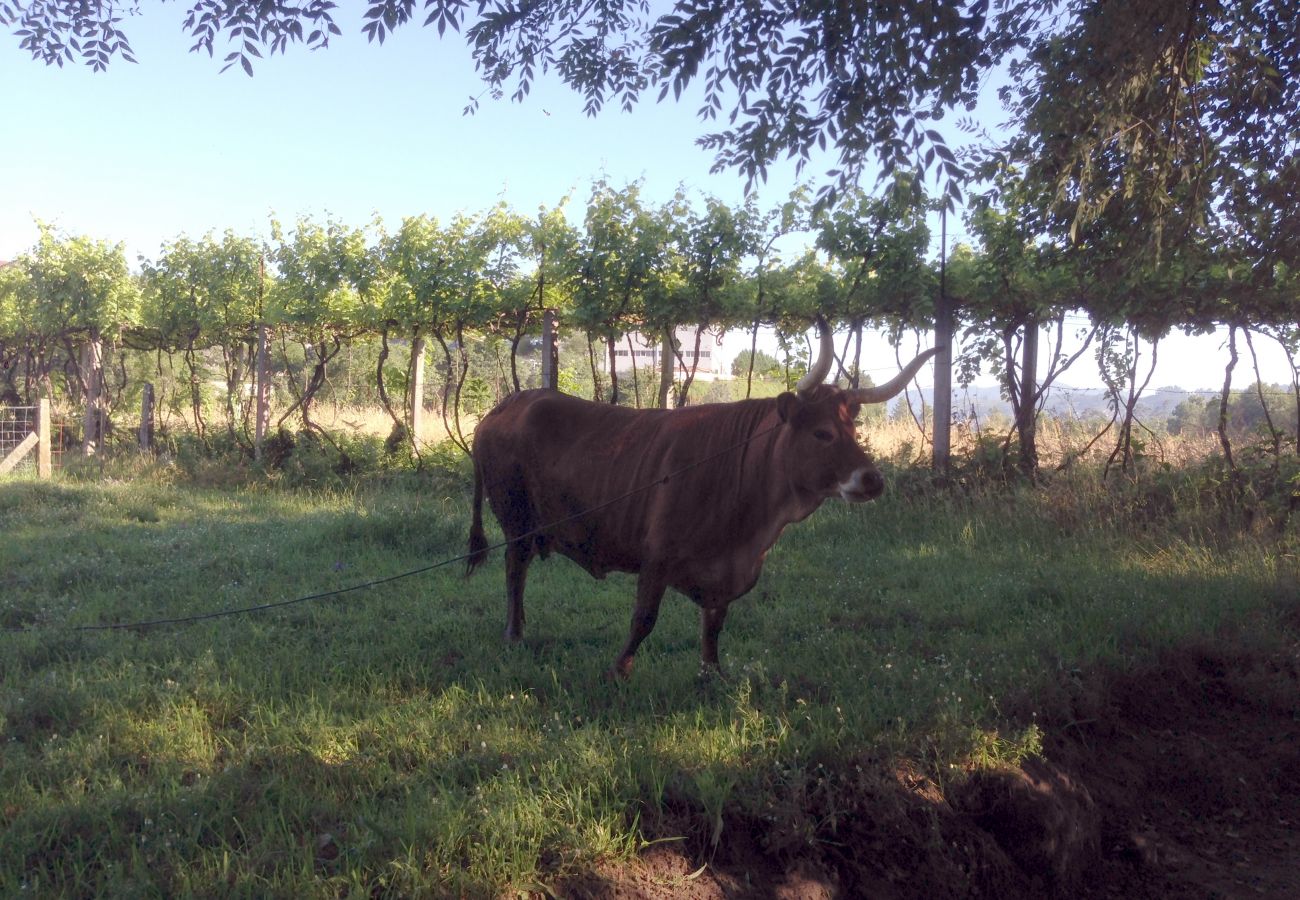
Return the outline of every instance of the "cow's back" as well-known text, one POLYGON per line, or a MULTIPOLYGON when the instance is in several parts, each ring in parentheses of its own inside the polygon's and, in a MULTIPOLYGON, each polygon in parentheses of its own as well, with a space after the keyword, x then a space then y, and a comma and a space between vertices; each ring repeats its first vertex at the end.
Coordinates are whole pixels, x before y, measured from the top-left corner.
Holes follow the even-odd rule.
MULTIPOLYGON (((635 410, 583 400, 549 390, 530 390, 511 395, 480 422, 473 457, 491 507, 508 537, 546 528, 546 536, 535 541, 538 552, 558 550, 597 576, 613 570, 636 572, 648 561, 670 562, 692 556, 725 554, 730 544, 751 524, 744 521, 752 506, 742 494, 746 483, 739 464, 747 454, 763 455, 763 450, 724 452, 741 446, 771 409, 771 401, 752 401, 668 410, 635 410)), ((762 489, 767 478, 751 479, 750 489, 762 489)))

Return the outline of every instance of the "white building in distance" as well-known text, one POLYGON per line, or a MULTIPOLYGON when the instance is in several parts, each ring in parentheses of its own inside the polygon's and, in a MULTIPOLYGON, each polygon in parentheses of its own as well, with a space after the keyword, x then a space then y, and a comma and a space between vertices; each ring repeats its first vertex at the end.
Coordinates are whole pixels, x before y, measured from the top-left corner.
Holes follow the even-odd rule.
MULTIPOLYGON (((698 355, 696 360, 697 327, 684 326, 677 329, 675 335, 681 354, 673 354, 674 380, 684 379, 695 366, 695 381, 731 380, 730 365, 737 351, 728 347, 730 342, 722 329, 706 328, 700 335, 698 355)), ((633 332, 626 335, 615 347, 615 369, 620 374, 631 373, 634 361, 638 371, 660 368, 663 345, 662 336, 633 332)))

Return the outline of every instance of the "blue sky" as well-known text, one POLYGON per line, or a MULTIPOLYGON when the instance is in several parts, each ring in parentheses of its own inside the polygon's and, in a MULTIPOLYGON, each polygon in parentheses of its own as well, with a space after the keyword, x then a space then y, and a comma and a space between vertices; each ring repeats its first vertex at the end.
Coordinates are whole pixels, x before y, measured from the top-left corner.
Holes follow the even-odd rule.
MULTIPOLYGON (((656 103, 648 96, 628 115, 611 106, 594 119, 583 115, 581 98, 553 77, 540 77, 524 104, 483 97, 476 115, 461 114, 469 96, 485 93, 462 38, 408 25, 381 45, 367 43, 348 7, 337 17, 343 32, 325 52, 299 48, 260 61, 253 79, 234 69, 220 74, 222 50, 215 59, 188 51, 191 42, 179 28, 185 4, 145 4, 144 14, 124 22, 139 64, 115 60, 104 74, 74 64, 52 69, 30 59, 8 34, 0 58, 0 82, 10 87, 5 104, 7 139, 0 144, 0 259, 11 258, 35 243, 35 217, 72 232, 125 243, 129 260, 156 255, 161 244, 178 236, 225 230, 264 236, 272 213, 288 223, 300 216, 331 216, 360 226, 377 214, 394 228, 403 216, 425 213, 444 219, 459 211, 482 211, 501 198, 523 213, 573 194, 578 216, 593 179, 605 174, 615 185, 642 178, 647 200, 667 200, 679 185, 735 203, 743 200, 743 178, 733 170, 710 175, 713 156, 693 143, 705 130, 691 101, 656 103)), ((1151 384, 1204 388, 1221 383, 1222 335, 1172 339, 1161 348, 1161 366, 1151 384)), ((765 206, 780 202, 797 182, 793 163, 775 165, 757 195, 765 206)), ((1290 381, 1279 351, 1261 349, 1267 380, 1290 381)), ((991 128, 1002 119, 991 88, 977 115, 991 128)), ((803 177, 819 177, 835 160, 815 157, 803 177)), ((1064 382, 1084 387, 1098 383, 1083 360, 1083 371, 1064 382)), ((866 353, 892 361, 882 342, 871 342, 866 353)), ((950 140, 960 140, 948 117, 950 140)))
MULTIPOLYGON (((13 50, 0 55, 0 80, 16 89, 5 102, 11 137, 0 151, 0 169, 7 195, 0 224, 0 258, 31 246, 34 215, 75 231, 126 242, 129 254, 153 255, 163 239, 230 227, 242 232, 264 232, 271 211, 290 221, 299 215, 331 215, 361 225, 377 212, 394 225, 405 215, 483 210, 502 197, 521 212, 555 203, 569 191, 582 203, 594 178, 605 172, 616 183, 644 177, 650 199, 667 199, 679 183, 738 202, 744 191, 738 175, 710 176, 711 155, 692 144, 702 129, 689 105, 642 103, 631 116, 612 108, 593 120, 582 113, 581 98, 551 78, 541 79, 524 105, 485 97, 474 116, 461 114, 470 95, 484 92, 460 37, 439 40, 434 30, 408 26, 381 46, 367 43, 354 20, 339 16, 345 32, 324 52, 293 48, 288 55, 262 59, 252 80, 236 69, 220 74, 221 60, 191 53, 179 26, 182 7, 167 3, 126 22, 139 65, 116 61, 101 75, 79 66, 48 70, 13 50)), ((780 166, 764 196, 784 197, 793 182, 793 166, 780 166)))

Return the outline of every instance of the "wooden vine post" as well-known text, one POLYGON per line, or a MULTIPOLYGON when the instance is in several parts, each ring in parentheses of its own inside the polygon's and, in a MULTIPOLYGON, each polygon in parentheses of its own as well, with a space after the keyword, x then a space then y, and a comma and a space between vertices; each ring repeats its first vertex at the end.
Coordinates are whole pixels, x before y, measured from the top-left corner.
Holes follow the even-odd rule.
POLYGON ((81 376, 85 391, 83 425, 83 455, 90 456, 95 454, 102 440, 103 368, 103 342, 97 331, 93 331, 82 349, 81 376))
POLYGON ((418 334, 411 343, 410 436, 413 445, 417 445, 423 430, 424 411, 425 352, 425 338, 418 334))
POLYGON ((261 256, 259 263, 258 312, 259 318, 257 330, 256 380, 255 415, 254 458, 259 461, 263 458, 264 443, 269 421, 269 405, 270 387, 268 375, 268 331, 265 323, 263 306, 265 283, 265 257, 261 256))
POLYGON ((941 246, 939 295, 937 300, 935 314, 935 340, 938 351, 934 359, 933 424, 932 465, 936 472, 946 472, 950 466, 952 407, 952 344, 954 325, 954 316, 950 301, 946 294, 946 207, 941 214, 941 246))
POLYGON ((140 451, 147 453, 152 450, 154 433, 154 414, 155 398, 154 385, 147 381, 143 386, 142 395, 140 424, 138 436, 140 451))
POLYGON ((556 330, 555 315, 553 310, 548 309, 543 312, 542 349, 542 387, 554 390, 558 388, 558 353, 556 347, 556 330))
POLYGON ((1037 397, 1037 377, 1039 338, 1039 323, 1036 313, 1030 313, 1025 320, 1022 350, 1022 362, 1016 428, 1020 440, 1019 455, 1019 465, 1022 472, 1031 477, 1037 473, 1038 455, 1036 441, 1037 397))

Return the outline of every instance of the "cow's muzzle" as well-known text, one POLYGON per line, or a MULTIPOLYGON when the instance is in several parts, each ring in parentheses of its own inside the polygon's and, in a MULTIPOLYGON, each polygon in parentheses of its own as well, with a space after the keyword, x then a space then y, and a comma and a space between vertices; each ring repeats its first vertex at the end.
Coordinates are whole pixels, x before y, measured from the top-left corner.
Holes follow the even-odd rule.
POLYGON ((880 473, 873 469, 859 469, 846 481, 840 484, 838 489, 841 497, 848 502, 864 502, 874 499, 882 494, 884 489, 884 480, 880 473))

